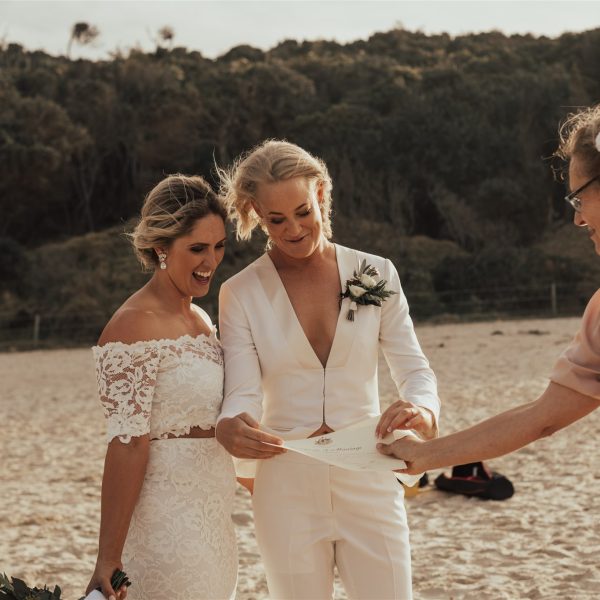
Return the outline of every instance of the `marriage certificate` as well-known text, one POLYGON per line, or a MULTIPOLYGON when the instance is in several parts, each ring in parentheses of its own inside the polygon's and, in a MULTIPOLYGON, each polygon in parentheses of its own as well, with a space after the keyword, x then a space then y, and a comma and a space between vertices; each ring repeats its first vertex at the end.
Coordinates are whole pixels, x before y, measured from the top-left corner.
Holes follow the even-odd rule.
MULTIPOLYGON (((380 417, 375 415, 349 427, 332 433, 306 439, 284 441, 283 447, 290 451, 293 451, 341 468, 358 471, 388 471, 406 468, 406 463, 402 460, 379 453, 376 447, 377 443, 390 443, 397 439, 407 436, 416 436, 412 431, 396 430, 389 434, 382 440, 375 439, 375 429, 380 417)), ((397 474, 398 478, 407 485, 412 486, 420 477, 415 475, 397 474)))

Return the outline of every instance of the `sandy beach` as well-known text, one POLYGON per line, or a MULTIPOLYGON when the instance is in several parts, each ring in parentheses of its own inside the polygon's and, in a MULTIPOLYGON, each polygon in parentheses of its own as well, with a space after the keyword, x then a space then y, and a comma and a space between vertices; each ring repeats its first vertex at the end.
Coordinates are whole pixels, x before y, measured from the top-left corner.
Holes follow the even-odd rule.
MULTIPOLYGON (((514 498, 500 503, 447 495, 430 487, 406 501, 411 529, 415 599, 566 599, 573 600, 597 598, 600 592, 600 469, 597 464, 600 410, 569 429, 514 454, 491 462, 492 468, 508 476, 517 488, 514 498)), ((65 600, 77 599, 85 589, 95 561, 98 534, 100 485, 105 450, 103 417, 98 401, 91 352, 84 349, 1 354, 0 359, 0 417, 2 424, 0 486, 0 570, 34 584, 60 584, 65 600)), ((522 320, 417 327, 417 333, 437 375, 443 404, 442 431, 448 433, 520 402, 534 399, 544 390, 552 363, 578 328, 578 318, 550 320, 522 320)), ((239 488, 233 518, 237 527, 240 550, 238 600, 267 599, 267 590, 260 558, 254 538, 249 496, 239 488)), ((397 398, 383 359, 380 372, 380 392, 383 407, 397 398)), ((347 598, 338 586, 335 598, 347 598)))

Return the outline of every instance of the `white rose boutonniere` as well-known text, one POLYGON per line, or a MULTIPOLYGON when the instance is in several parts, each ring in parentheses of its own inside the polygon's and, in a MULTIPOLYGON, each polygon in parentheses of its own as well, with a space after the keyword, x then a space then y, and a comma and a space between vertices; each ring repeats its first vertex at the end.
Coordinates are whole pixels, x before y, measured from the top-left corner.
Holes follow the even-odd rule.
POLYGON ((351 295, 357 297, 355 298, 359 298, 367 292, 368 291, 364 288, 354 285, 350 285, 349 284, 348 289, 351 295))
POLYGON ((341 295, 342 300, 349 297, 351 300, 350 308, 347 314, 347 319, 354 322, 354 314, 357 310, 359 304, 381 306, 384 301, 389 297, 397 292, 386 289, 387 281, 382 279, 376 280, 380 275, 377 269, 367 263, 365 259, 360 263, 358 271, 354 271, 353 278, 346 281, 346 290, 341 295))
POLYGON ((360 278, 361 283, 367 288, 373 288, 376 284, 377 283, 376 279, 365 273, 363 273, 360 278))

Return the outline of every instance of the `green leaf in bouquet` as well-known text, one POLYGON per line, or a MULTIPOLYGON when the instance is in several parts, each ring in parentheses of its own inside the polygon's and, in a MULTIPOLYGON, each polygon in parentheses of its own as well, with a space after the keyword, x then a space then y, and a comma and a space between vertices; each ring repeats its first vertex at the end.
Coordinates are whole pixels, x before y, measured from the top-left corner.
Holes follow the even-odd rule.
POLYGON ((23 580, 13 577, 12 576, 12 581, 13 587, 17 600, 26 600, 26 599, 30 592, 30 590, 23 580))
POLYGON ((120 570, 118 570, 113 573, 111 580, 111 584, 114 590, 118 590, 121 586, 126 585, 124 586, 128 587, 132 584, 128 579, 126 573, 120 570))
POLYGON ((0 590, 5 591, 9 590, 12 591, 12 586, 9 579, 5 573, 0 574, 0 590))
POLYGON ((4 572, 0 577, 0 600, 60 600, 61 592, 61 588, 56 585, 52 593, 45 585, 43 589, 35 587, 29 588, 23 580, 13 577, 9 580, 4 572))
MULTIPOLYGON (((59 586, 55 586, 54 590, 52 591, 45 586, 39 595, 33 596, 38 600, 60 600, 61 590, 59 586)), ((40 590, 35 589, 36 592, 40 590)))
POLYGON ((14 598, 14 588, 6 574, 2 573, 0 576, 0 598, 14 598))
MULTIPOLYGON (((125 572, 117 569, 114 572, 111 578, 111 585, 116 592, 120 587, 124 585, 128 588, 131 584, 125 572)), ((100 585, 95 590, 102 591, 100 585)), ((78 599, 79 600, 85 600, 85 596, 78 599)))

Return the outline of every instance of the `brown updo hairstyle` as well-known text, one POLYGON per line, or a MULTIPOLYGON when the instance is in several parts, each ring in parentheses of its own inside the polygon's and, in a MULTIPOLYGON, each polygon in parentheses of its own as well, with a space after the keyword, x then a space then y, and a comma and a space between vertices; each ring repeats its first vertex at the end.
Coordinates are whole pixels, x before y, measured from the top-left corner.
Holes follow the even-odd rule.
POLYGON ((144 201, 139 222, 130 235, 134 250, 144 269, 151 270, 157 266, 159 261, 154 249, 159 247, 167 249, 176 238, 189 234, 197 221, 211 214, 217 215, 226 220, 227 212, 219 197, 215 194, 208 183, 201 176, 188 176, 180 174, 171 174, 161 181, 149 192, 144 201))
POLYGON ((256 200, 256 194, 259 184, 274 183, 298 177, 306 177, 310 183, 315 182, 322 187, 322 197, 320 208, 323 224, 323 232, 326 238, 331 238, 332 234, 331 222, 332 182, 325 163, 302 148, 286 141, 274 140, 267 140, 238 158, 228 170, 217 169, 221 180, 220 193, 224 200, 230 216, 235 223, 237 238, 246 240, 250 238, 254 229, 259 225, 266 231, 252 205, 256 200))
POLYGON ((600 174, 600 153, 598 149, 596 140, 600 132, 600 103, 569 115, 559 129, 560 143, 555 155, 567 161, 576 157, 585 174, 590 178, 600 174))

